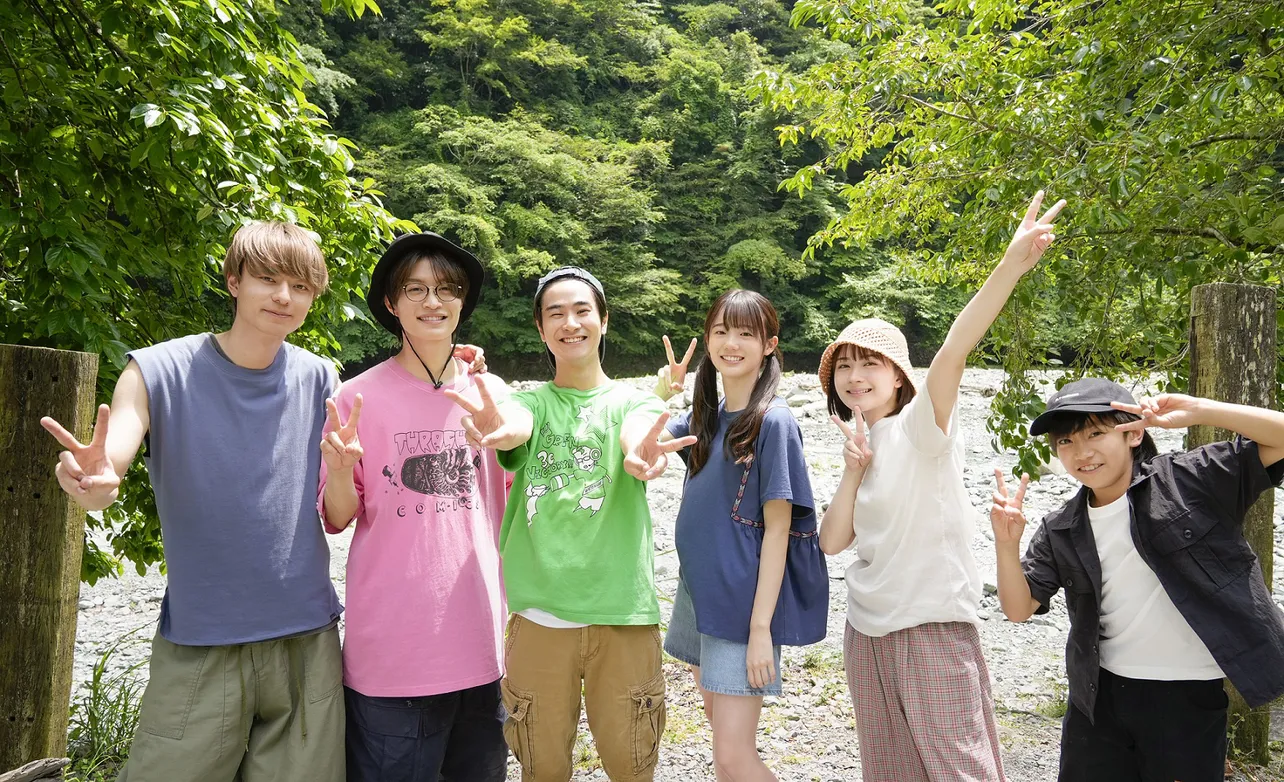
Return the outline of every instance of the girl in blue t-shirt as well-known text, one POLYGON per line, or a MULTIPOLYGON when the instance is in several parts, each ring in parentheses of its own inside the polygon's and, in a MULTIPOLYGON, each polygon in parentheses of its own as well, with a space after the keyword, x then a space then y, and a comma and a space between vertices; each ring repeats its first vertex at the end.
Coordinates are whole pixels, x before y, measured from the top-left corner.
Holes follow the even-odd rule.
MULTIPOLYGON (((697 436, 697 443, 682 453, 689 469, 676 525, 676 547, 680 562, 680 580, 664 648, 672 656, 690 665, 704 700, 705 712, 712 729, 715 767, 718 779, 776 780, 757 753, 756 734, 763 696, 781 694, 780 646, 813 644, 825 637, 828 597, 827 571, 818 544, 814 502, 803 456, 801 430, 786 404, 775 394, 783 371, 778 346, 779 320, 773 305, 758 293, 734 289, 722 295, 708 312, 704 327, 706 353, 697 370, 693 408, 667 425, 672 437, 697 436), (718 400, 717 381, 720 374, 725 396, 718 400)), ((677 363, 666 337, 670 366, 661 370, 660 394, 675 392, 686 362, 677 363)))

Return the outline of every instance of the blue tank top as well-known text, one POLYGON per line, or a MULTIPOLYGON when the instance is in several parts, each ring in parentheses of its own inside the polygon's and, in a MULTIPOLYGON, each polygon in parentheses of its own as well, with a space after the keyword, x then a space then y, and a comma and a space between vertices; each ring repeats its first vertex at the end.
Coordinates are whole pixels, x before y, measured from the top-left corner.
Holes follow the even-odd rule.
POLYGON ((165 551, 168 585, 161 609, 160 634, 179 645, 229 645, 266 640, 321 628, 335 621, 342 610, 329 575, 329 555, 317 509, 321 433, 325 417, 324 402, 338 386, 334 368, 321 358, 285 343, 268 369, 256 370, 240 367, 221 355, 211 334, 200 334, 160 343, 128 354, 140 367, 148 396, 150 422, 145 459, 154 491, 165 551))

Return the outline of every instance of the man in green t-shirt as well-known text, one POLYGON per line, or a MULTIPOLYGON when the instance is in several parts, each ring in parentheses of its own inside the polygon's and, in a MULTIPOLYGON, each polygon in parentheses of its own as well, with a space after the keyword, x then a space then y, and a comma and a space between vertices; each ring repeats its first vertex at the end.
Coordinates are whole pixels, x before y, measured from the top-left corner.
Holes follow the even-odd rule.
POLYGON ((540 278, 534 301, 534 320, 556 368, 553 381, 498 405, 483 390, 480 406, 451 394, 471 414, 461 421, 475 445, 497 449, 500 465, 516 473, 499 538, 509 610, 502 696, 508 713, 504 736, 522 765, 524 782, 565 782, 570 779, 572 753, 583 697, 591 731, 606 773, 614 782, 652 781, 665 717, 658 607, 654 583, 652 527, 643 484, 666 470, 668 453, 695 443, 694 436, 661 442, 668 416, 657 396, 610 381, 601 368, 601 350, 608 320, 603 286, 591 273, 576 267, 561 267, 540 278))

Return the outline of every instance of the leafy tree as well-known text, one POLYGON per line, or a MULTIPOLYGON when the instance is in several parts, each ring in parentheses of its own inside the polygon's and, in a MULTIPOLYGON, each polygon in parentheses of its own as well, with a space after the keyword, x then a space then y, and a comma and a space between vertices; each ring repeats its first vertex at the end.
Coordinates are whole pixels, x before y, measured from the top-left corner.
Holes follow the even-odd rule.
MULTIPOLYGON (((325 119, 304 93, 310 77, 297 41, 278 26, 270 3, 92 0, 18 0, 0 5, 0 290, 0 341, 89 351, 105 356, 101 390, 106 398, 129 349, 209 328, 227 317, 220 266, 225 244, 238 224, 257 217, 295 221, 316 234, 329 260, 333 292, 319 301, 297 340, 308 347, 332 355, 339 347, 328 326, 353 316, 352 292, 363 290, 376 249, 397 230, 412 226, 382 209, 372 181, 353 178, 352 143, 329 132, 325 119)), ((128 476, 123 500, 88 527, 108 530, 111 554, 88 541, 83 573, 88 580, 119 570, 121 556, 141 568, 162 558, 155 515, 140 464, 128 476)), ((328 4, 356 16, 375 6, 368 0, 340 0, 328 4)))
MULTIPOLYGON (((848 207, 813 238, 813 246, 894 244, 913 254, 909 266, 923 282, 981 281, 1002 250, 1021 204, 1039 187, 1070 201, 1056 247, 1032 283, 1023 285, 995 332, 992 349, 1015 374, 997 400, 991 426, 1004 447, 1024 443, 1022 420, 1038 399, 1024 369, 1067 342, 1075 359, 1072 372, 1140 373, 1158 367, 1180 384, 1190 287, 1209 281, 1243 281, 1279 286, 1284 240, 1280 143, 1283 138, 1284 7, 1272 0, 1234 0, 1218 3, 1152 3, 1145 0, 1069 4, 1040 0, 946 0, 931 14, 916 0, 880 0, 859 4, 833 0, 802 0, 792 12, 795 25, 815 24, 836 43, 828 59, 799 70, 776 69, 760 75, 756 86, 767 105, 800 118, 778 128, 783 144, 819 139, 825 151, 794 171, 786 187, 800 194, 829 180, 840 186, 848 207)), ((1043 443, 1025 443, 1020 470, 1047 454, 1043 443)))

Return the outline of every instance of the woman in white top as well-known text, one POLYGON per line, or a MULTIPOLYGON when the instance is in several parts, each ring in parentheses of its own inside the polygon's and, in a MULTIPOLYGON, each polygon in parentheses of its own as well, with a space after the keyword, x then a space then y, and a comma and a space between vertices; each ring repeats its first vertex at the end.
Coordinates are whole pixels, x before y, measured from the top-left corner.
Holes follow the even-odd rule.
POLYGON ((957 398, 966 358, 989 329, 1022 276, 1035 265, 1054 238, 1052 222, 1066 202, 1060 201, 1039 218, 1043 192, 1036 194, 1000 263, 956 320, 920 388, 912 378, 906 338, 894 325, 873 318, 851 323, 822 356, 819 373, 834 420, 846 436, 843 477, 820 527, 820 546, 830 556, 854 546, 857 557, 846 573, 848 614, 843 656, 856 716, 863 777, 868 782, 1000 781, 1004 778, 989 679, 976 630, 981 582, 970 548, 974 514, 963 484, 964 449, 958 429, 957 398))

